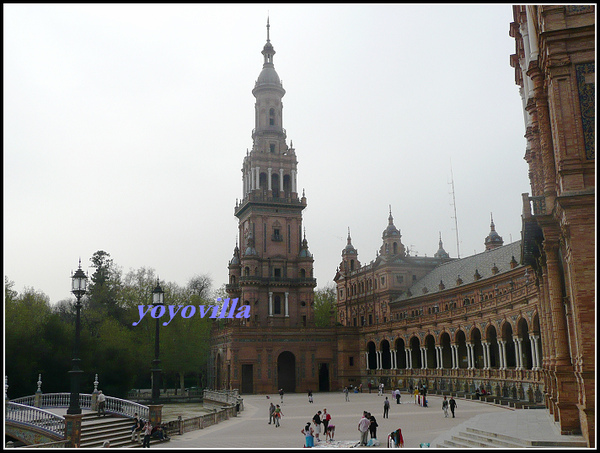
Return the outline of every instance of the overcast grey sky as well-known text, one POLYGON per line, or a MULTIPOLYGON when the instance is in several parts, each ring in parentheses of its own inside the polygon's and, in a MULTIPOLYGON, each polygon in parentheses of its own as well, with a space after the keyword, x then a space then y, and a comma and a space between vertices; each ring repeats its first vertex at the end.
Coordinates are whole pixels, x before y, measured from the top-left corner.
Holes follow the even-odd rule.
POLYGON ((363 265, 375 259, 387 221, 389 204, 404 244, 421 257, 437 252, 439 233, 451 257, 458 257, 450 181, 452 164, 461 258, 484 250, 484 240, 490 230, 490 212, 505 244, 521 239, 521 193, 529 191, 521 101, 508 58, 516 49, 508 34, 512 13, 511 5, 275 4, 84 4, 4 4, 4 272, 20 292, 30 286, 49 295, 53 303, 70 297, 70 276, 80 257, 86 271, 94 252, 104 249, 125 272, 144 266, 154 268, 162 280, 185 284, 193 275, 209 273, 216 288, 227 281, 227 265, 236 243, 237 221, 233 214, 236 199, 242 196, 241 168, 254 124, 254 98, 251 91, 262 68, 267 14, 270 18, 270 38, 276 52, 273 62, 286 90, 283 122, 298 157, 298 189, 306 191, 308 206, 303 215, 319 288, 332 282, 349 229, 363 265))

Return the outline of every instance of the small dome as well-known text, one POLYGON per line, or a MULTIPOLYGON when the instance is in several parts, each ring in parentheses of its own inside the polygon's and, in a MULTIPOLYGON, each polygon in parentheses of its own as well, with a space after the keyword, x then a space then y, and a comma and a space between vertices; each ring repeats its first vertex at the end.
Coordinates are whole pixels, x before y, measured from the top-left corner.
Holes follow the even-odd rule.
POLYGON ((302 258, 312 258, 312 254, 309 252, 308 247, 308 243, 306 239, 306 236, 304 236, 304 238, 302 242, 302 246, 300 251, 299 253, 299 257, 302 258))
POLYGON ((439 244, 439 248, 438 250, 434 255, 434 257, 439 258, 449 258, 449 254, 445 251, 443 247, 443 243, 441 237, 441 232, 440 234, 439 244))
POLYGON ((401 236, 400 232, 395 226, 393 222, 393 217, 391 213, 391 206, 390 209, 390 213, 388 219, 388 225, 382 234, 382 238, 384 239, 388 237, 395 236, 399 237, 401 236))
POLYGON ((346 247, 343 249, 342 254, 342 255, 353 254, 357 254, 357 252, 351 242, 350 230, 348 227, 348 232, 347 243, 346 247))
POLYGON ((281 82, 279 77, 277 73, 273 67, 264 67, 261 72, 256 82, 256 85, 273 84, 281 88, 281 82))

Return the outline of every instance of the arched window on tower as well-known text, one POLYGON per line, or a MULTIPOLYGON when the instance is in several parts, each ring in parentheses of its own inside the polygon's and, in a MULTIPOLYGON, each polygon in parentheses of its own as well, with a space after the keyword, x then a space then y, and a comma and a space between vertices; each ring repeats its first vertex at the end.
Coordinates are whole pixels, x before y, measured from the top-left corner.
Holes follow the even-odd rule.
POLYGON ((269 124, 270 126, 274 126, 275 124, 275 111, 272 107, 269 112, 269 124))

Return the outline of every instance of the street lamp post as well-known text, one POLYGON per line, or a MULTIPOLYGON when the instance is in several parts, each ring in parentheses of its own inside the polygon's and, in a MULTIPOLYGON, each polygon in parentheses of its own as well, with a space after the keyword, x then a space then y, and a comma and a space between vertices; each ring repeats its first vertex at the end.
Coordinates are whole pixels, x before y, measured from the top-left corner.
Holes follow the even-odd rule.
MULTIPOLYGON (((155 357, 152 363, 153 367, 152 370, 152 404, 158 404, 160 396, 160 380, 161 374, 159 354, 159 319, 157 316, 156 320, 155 343, 155 357)), ((152 296, 152 303, 155 308, 164 304, 164 293, 157 278, 157 285, 153 291, 152 296)))
POLYGON ((81 410, 79 402, 80 382, 80 378, 83 373, 79 366, 80 361, 79 357, 80 335, 80 322, 81 298, 86 294, 87 277, 81 268, 81 260, 79 260, 79 269, 71 276, 72 280, 72 292, 77 300, 76 305, 75 343, 74 343, 72 365, 72 370, 68 372, 70 375, 71 389, 69 407, 66 414, 81 414, 81 410))

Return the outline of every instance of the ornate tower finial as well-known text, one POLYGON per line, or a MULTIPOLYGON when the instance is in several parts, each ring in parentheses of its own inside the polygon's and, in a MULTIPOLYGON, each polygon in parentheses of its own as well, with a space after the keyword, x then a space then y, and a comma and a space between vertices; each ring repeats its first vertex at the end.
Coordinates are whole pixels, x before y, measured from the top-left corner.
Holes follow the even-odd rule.
POLYGON ((268 15, 267 22, 267 26, 266 24, 267 30, 267 42, 270 42, 269 30, 270 28, 269 20, 269 16, 268 15))

